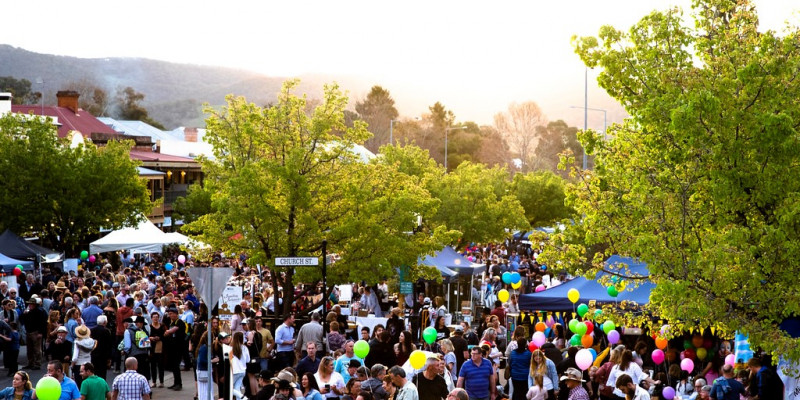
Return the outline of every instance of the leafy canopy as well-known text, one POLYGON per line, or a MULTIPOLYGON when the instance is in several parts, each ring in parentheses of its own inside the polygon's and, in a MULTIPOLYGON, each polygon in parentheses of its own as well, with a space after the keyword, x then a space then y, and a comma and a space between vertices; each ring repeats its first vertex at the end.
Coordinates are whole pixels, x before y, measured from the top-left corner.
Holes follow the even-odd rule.
POLYGON ((651 13, 626 32, 606 26, 601 29, 599 38, 587 37, 574 40, 576 51, 589 68, 600 67, 599 84, 624 105, 631 117, 613 130, 613 139, 606 143, 588 131, 581 138, 595 158, 596 170, 579 173, 580 181, 568 188, 568 197, 578 213, 585 216, 579 229, 584 230, 582 247, 557 238, 555 243, 574 268, 592 274, 602 257, 586 260, 583 246, 608 245, 605 255, 616 253, 637 257, 649 264, 650 277, 657 285, 651 296, 651 311, 679 328, 712 327, 729 334, 737 329, 749 335, 753 345, 797 360, 800 355, 800 343, 776 328, 781 320, 800 311, 800 202, 800 143, 798 139, 800 85, 796 81, 800 65, 800 30, 790 26, 784 34, 757 31, 758 19, 754 6, 748 1, 705 0, 693 3, 695 26, 684 26, 679 9, 651 13))

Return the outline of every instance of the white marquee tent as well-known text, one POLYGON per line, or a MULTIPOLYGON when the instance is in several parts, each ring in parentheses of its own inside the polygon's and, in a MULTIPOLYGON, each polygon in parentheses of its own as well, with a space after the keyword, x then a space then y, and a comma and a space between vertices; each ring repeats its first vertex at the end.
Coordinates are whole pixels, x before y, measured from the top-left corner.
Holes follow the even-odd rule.
POLYGON ((97 241, 90 243, 90 253, 95 254, 103 252, 109 252, 121 250, 128 250, 131 254, 140 253, 160 253, 165 245, 173 243, 175 239, 171 239, 167 235, 146 218, 136 228, 131 227, 113 231, 97 241))

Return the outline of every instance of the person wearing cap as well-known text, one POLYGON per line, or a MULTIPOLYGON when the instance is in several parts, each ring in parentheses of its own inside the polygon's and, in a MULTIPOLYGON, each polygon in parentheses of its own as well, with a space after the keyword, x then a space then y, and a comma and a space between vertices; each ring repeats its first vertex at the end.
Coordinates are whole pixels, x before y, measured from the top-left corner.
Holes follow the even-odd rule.
POLYGON ((626 398, 632 400, 650 400, 650 396, 648 392, 644 389, 638 385, 634 384, 632 378, 626 374, 622 374, 617 378, 616 383, 616 387, 625 394, 626 398))
POLYGON ((484 358, 484 353, 481 347, 475 346, 470 351, 471 358, 465 361, 460 370, 456 386, 466 390, 471 400, 483 400, 494 399, 496 396, 495 373, 491 361, 484 358))
MULTIPOLYGON (((560 380, 566 383, 566 385, 569 391, 568 400, 590 400, 589 394, 583 386, 586 381, 582 379, 583 375, 581 371, 575 368, 568 368, 564 376, 562 376, 560 380)), ((649 400, 649 395, 646 399, 649 400)))
POLYGON ((165 370, 172 370, 174 384, 169 388, 175 390, 182 390, 181 370, 180 363, 183 355, 187 350, 186 331, 187 333, 186 325, 179 317, 179 311, 173 305, 166 310, 169 318, 165 323, 167 329, 164 334, 164 346, 166 351, 164 356, 166 361, 165 370))
POLYGON ((271 379, 271 373, 267 370, 263 370, 259 373, 258 380, 258 387, 260 388, 256 394, 251 400, 269 400, 273 396, 275 391, 275 387, 272 383, 271 379))
POLYGON ((40 307, 35 299, 27 301, 27 308, 23 314, 18 318, 25 328, 26 336, 26 341, 28 364, 27 368, 34 370, 41 370, 42 358, 42 340, 47 334, 47 321, 48 317, 47 312, 40 307))
POLYGON ((295 399, 294 394, 294 384, 290 381, 285 379, 281 379, 276 382, 276 390, 275 394, 272 398, 272 400, 288 400, 295 399))
POLYGON ((149 332, 145 329, 146 321, 142 316, 135 315, 130 318, 125 320, 128 324, 123 337, 123 350, 127 357, 133 357, 137 359, 138 364, 137 371, 142 375, 146 377, 150 377, 149 359, 149 355, 151 344, 149 337, 149 332))
POLYGON ((349 372, 349 367, 352 361, 356 361, 356 367, 363 365, 363 360, 359 357, 354 354, 354 343, 352 340, 348 340, 345 344, 344 349, 345 353, 337 359, 334 365, 334 371, 342 375, 344 379, 345 384, 350 380, 351 376, 349 372))

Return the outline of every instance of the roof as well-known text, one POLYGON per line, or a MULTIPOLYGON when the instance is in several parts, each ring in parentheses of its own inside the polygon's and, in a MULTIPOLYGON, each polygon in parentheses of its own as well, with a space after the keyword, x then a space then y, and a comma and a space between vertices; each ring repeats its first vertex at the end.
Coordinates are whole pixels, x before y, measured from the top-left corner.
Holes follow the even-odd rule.
POLYGON ((154 142, 160 140, 173 140, 177 138, 170 132, 161 130, 145 122, 133 120, 118 120, 107 117, 100 117, 99 120, 116 131, 126 135, 137 136, 149 136, 154 142))
POLYGON ((166 173, 142 167, 137 167, 139 174, 139 176, 157 176, 166 175, 166 173))
POLYGON ((61 124, 58 128, 58 137, 67 137, 70 131, 75 131, 80 132, 85 138, 93 133, 112 134, 117 134, 119 133, 86 111, 80 110, 76 113, 66 107, 30 105, 12 105, 12 112, 23 114, 45 115, 57 118, 59 123, 61 124))
POLYGON ((137 151, 133 150, 129 152, 132 159, 148 162, 170 162, 193 163, 197 163, 194 159, 186 157, 171 155, 161 153, 149 152, 137 151))

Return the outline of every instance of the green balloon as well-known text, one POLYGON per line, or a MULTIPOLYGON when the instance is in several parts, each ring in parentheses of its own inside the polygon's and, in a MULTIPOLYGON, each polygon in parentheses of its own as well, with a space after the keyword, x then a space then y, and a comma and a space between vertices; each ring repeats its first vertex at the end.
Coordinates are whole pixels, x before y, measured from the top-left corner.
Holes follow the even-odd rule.
POLYGON ((684 340, 683 345, 684 349, 687 350, 693 348, 693 346, 690 340, 684 340))
POLYGON ((577 333, 577 331, 576 330, 579 323, 577 320, 578 319, 571 319, 568 325, 570 331, 574 332, 572 333, 577 333))
POLYGON ((607 291, 608 295, 615 298, 617 297, 619 293, 615 286, 609 286, 607 289, 607 291))
POLYGON ((577 334, 575 334, 571 337, 570 342, 570 344, 573 346, 580 346, 581 344, 581 336, 577 334))
POLYGON ((585 304, 581 303, 577 308, 577 312, 580 317, 584 317, 585 314, 589 311, 589 307, 585 304))
POLYGON ((602 310, 598 309, 597 309, 594 314, 596 320, 602 316, 602 310))
POLYGON ((362 359, 364 359, 368 354, 370 350, 369 343, 363 340, 358 340, 354 345, 354 352, 356 356, 362 359))
POLYGON ((607 334, 611 331, 616 329, 616 328, 615 324, 611 321, 608 321, 604 322, 602 327, 604 332, 607 334))
POLYGON ((586 334, 588 328, 587 328, 586 324, 582 323, 579 323, 576 327, 576 334, 582 337, 582 336, 586 334))
POLYGON ((52 377, 42 377, 38 382, 36 386, 36 395, 38 399, 43 400, 56 400, 60 398, 61 392, 61 385, 59 381, 52 377))
POLYGON ((84 250, 80 252, 80 258, 83 260, 88 258, 88 251, 84 250))
POLYGON ((431 344, 436 341, 437 333, 436 329, 432 327, 427 327, 423 332, 423 338, 426 343, 431 344))

